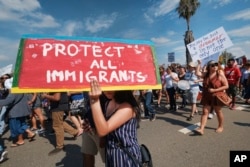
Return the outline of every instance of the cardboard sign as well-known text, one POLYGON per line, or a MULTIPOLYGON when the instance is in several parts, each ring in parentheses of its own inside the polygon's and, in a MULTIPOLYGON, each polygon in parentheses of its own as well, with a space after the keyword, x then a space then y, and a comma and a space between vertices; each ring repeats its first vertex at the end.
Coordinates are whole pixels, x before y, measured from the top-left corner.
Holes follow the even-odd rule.
POLYGON ((223 27, 221 27, 217 29, 192 42, 189 44, 187 46, 192 58, 192 61, 195 61, 204 59, 210 56, 220 52, 233 45, 230 39, 225 31, 223 27))
POLYGON ((94 38, 66 37, 50 37, 26 35, 22 37, 20 44, 15 68, 12 92, 16 93, 27 92, 41 92, 76 91, 86 91, 90 90, 89 82, 93 79, 97 79, 101 86, 102 90, 131 90, 154 89, 160 89, 160 79, 152 43, 148 41, 127 40, 119 39, 94 38))

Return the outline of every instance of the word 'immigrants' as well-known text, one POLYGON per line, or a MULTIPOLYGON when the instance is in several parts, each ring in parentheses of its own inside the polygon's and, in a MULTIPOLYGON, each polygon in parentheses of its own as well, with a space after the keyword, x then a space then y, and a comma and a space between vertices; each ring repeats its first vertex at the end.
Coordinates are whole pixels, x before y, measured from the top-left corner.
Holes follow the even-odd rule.
POLYGON ((49 55, 54 55, 57 57, 61 55, 62 56, 68 56, 73 57, 78 55, 82 53, 82 55, 86 57, 86 56, 90 55, 96 57, 101 57, 105 56, 110 57, 116 56, 118 57, 122 57, 122 50, 126 49, 125 48, 124 46, 112 46, 104 47, 100 45, 82 44, 76 45, 78 44, 70 43, 71 44, 56 43, 50 44, 52 43, 45 43, 42 45, 43 55, 45 57, 49 55))
POLYGON ((94 71, 86 71, 88 72, 81 71, 77 71, 63 70, 59 71, 55 70, 47 70, 46 75, 46 79, 47 83, 58 82, 71 81, 79 83, 88 82, 89 82, 93 79, 95 79, 102 83, 123 82, 142 83, 146 81, 147 75, 143 75, 143 74, 144 73, 131 70, 111 70, 111 72, 103 71, 101 71, 101 70, 97 72, 97 75, 94 75, 94 71))

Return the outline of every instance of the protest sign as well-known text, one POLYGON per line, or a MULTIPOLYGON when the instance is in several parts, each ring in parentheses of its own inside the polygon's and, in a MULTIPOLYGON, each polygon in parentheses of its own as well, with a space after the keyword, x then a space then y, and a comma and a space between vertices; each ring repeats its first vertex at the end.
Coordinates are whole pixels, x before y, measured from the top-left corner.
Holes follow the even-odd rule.
POLYGON ((201 60, 206 58, 210 56, 220 52, 233 45, 230 39, 225 31, 223 27, 221 27, 213 31, 194 41, 187 45, 189 51, 191 55, 193 61, 201 60))
POLYGON ((161 87, 159 74, 152 41, 147 41, 118 39, 96 38, 72 37, 25 35, 21 39, 15 68, 12 92, 16 93, 27 92, 40 92, 87 91, 90 89, 89 82, 93 79, 98 80, 103 90, 130 90, 153 89, 160 89, 161 87))
POLYGON ((205 64, 206 66, 208 62, 212 60, 216 61, 220 60, 219 59, 220 52, 218 52, 210 56, 203 59, 202 59, 201 64, 202 68, 205 64))
POLYGON ((173 52, 169 53, 168 54, 168 62, 174 62, 175 60, 175 53, 173 52))

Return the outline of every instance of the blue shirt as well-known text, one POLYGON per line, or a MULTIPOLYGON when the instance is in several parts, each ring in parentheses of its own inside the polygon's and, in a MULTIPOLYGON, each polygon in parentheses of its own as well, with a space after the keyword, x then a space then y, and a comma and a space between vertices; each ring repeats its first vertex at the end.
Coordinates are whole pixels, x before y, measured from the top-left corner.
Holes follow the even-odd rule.
POLYGON ((188 81, 189 81, 190 86, 190 90, 199 90, 199 83, 198 82, 196 83, 193 81, 197 81, 199 79, 198 76, 195 75, 194 71, 192 72, 188 72, 190 71, 186 72, 184 79, 188 81))

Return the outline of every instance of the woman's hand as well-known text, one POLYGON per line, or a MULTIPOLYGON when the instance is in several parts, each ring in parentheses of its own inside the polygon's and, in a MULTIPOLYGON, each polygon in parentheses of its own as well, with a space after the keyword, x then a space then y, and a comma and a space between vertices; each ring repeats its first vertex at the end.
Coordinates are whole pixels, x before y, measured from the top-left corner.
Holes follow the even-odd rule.
POLYGON ((102 94, 102 91, 100 86, 99 85, 98 81, 96 80, 92 80, 90 83, 90 93, 89 91, 90 102, 92 103, 98 100, 100 95, 102 94))
POLYGON ((197 60, 199 66, 201 64, 201 60, 197 60))
POLYGON ((85 119, 82 125, 82 127, 85 133, 86 132, 92 132, 93 130, 88 120, 86 119, 85 119))
POLYGON ((216 89, 210 88, 207 90, 211 93, 217 92, 216 91, 216 89))

